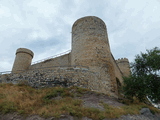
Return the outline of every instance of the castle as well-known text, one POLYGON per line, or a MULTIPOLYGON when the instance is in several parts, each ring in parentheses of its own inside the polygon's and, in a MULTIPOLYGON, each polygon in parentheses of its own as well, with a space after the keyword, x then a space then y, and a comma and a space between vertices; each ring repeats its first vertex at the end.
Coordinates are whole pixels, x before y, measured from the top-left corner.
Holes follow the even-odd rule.
POLYGON ((67 87, 72 86, 78 86, 86 88, 99 92, 111 95, 117 97, 118 93, 118 89, 123 83, 123 76, 130 76, 129 62, 127 58, 123 58, 121 59, 115 60, 111 52, 105 23, 99 18, 94 16, 88 16, 79 19, 73 24, 72 29, 72 47, 71 52, 58 57, 49 59, 35 64, 31 64, 34 54, 31 50, 24 48, 19 48, 16 52, 16 56, 12 70, 11 74, 1 75, 0 78, 1 82, 9 82, 16 83, 20 80, 27 80, 31 86, 36 87, 59 86, 63 86, 67 87))

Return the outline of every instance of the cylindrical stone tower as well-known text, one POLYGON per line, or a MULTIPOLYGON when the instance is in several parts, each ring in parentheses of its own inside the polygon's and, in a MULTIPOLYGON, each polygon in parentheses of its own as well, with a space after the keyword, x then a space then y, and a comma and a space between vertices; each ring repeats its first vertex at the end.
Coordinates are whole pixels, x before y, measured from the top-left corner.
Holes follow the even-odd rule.
POLYGON ((99 18, 97 17, 92 16, 88 16, 77 20, 73 25, 72 30, 72 53, 71 64, 74 65, 92 66, 96 66, 98 65, 97 63, 99 59, 99 58, 107 60, 105 59, 110 56, 110 49, 109 45, 107 32, 105 23, 99 18))
POLYGON ((116 90, 116 82, 115 73, 113 65, 111 61, 113 59, 111 55, 110 49, 107 32, 106 26, 104 22, 99 18, 94 16, 88 16, 79 19, 73 24, 72 31, 72 42, 71 61, 71 65, 78 65, 85 66, 89 67, 91 71, 93 71, 97 73, 101 76, 100 89, 102 89, 101 92, 106 91, 106 90, 109 91, 115 92, 116 90))
POLYGON ((23 72, 23 71, 28 69, 31 64, 32 59, 34 54, 31 50, 24 48, 21 48, 17 49, 16 53, 16 57, 13 65, 12 72, 13 73, 18 73, 23 72))
POLYGON ((127 77, 131 74, 129 62, 127 58, 123 58, 116 60, 116 62, 118 66, 123 74, 124 77, 127 77))

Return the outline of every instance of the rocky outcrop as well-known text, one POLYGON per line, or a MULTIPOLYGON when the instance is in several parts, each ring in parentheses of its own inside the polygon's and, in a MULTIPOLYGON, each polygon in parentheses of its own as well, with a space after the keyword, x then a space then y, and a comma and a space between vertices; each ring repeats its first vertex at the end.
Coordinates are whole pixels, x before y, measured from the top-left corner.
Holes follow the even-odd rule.
MULTIPOLYGON (((56 118, 52 117, 48 118, 43 118, 38 115, 31 115, 26 117, 19 115, 16 113, 14 113, 10 114, 0 115, 0 120, 94 120, 87 117, 85 117, 79 118, 68 115, 61 115, 60 118, 56 118)), ((109 119, 106 118, 102 120, 160 120, 160 115, 153 115, 148 108, 144 108, 140 110, 140 113, 142 114, 138 115, 124 115, 119 118, 109 119)))

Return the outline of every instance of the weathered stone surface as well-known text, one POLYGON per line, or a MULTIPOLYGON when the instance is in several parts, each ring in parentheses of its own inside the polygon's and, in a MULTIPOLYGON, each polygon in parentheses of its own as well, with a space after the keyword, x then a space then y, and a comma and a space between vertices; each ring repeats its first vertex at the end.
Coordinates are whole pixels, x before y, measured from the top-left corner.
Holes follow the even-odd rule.
POLYGON ((29 69, 42 68, 54 66, 56 67, 57 65, 57 67, 60 66, 70 66, 71 64, 70 65, 71 60, 70 59, 70 53, 68 54, 66 54, 59 57, 49 59, 39 63, 31 65, 29 69))
POLYGON ((86 69, 87 70, 85 70, 81 68, 77 69, 76 67, 70 67, 66 68, 60 67, 57 68, 53 67, 55 68, 45 69, 39 69, 29 70, 25 72, 21 73, 13 74, 12 73, 4 76, 0 76, 0 81, 2 81, 2 83, 11 83, 16 84, 20 82, 25 82, 27 81, 29 85, 36 88, 43 87, 51 87, 60 86, 64 87, 77 86, 81 87, 86 88, 100 92, 101 92, 100 89, 99 83, 100 84, 99 78, 99 74, 96 73, 86 69))
MULTIPOLYGON (((83 117, 81 118, 75 117, 68 115, 61 115, 60 118, 51 117, 49 118, 45 118, 41 117, 38 115, 32 115, 25 117, 20 115, 16 113, 8 113, 10 114, 7 114, 3 115, 5 114, 0 115, 0 119, 3 120, 94 120, 92 119, 87 117, 83 117)), ((125 115, 123 116, 119 117, 121 118, 114 118, 112 119, 106 118, 102 120, 159 120, 160 118, 155 115, 154 114, 154 118, 150 118, 146 116, 142 115, 125 115)))
POLYGON ((31 64, 32 59, 34 54, 31 50, 24 48, 19 48, 18 50, 17 48, 16 55, 16 56, 12 70, 13 73, 19 73, 23 71, 24 70, 30 69, 29 68, 31 64))
POLYGON ((116 61, 116 62, 118 66, 122 72, 125 77, 128 77, 130 75, 130 71, 129 62, 127 58, 122 58, 117 60, 116 61))
POLYGON ((154 119, 154 115, 151 113, 149 108, 142 108, 140 111, 141 115, 144 115, 152 119, 153 117, 154 119))

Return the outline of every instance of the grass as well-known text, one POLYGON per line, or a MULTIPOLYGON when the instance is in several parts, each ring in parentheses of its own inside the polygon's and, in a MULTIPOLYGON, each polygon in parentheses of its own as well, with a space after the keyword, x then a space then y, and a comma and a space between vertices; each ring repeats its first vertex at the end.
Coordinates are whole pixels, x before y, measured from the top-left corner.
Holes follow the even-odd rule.
POLYGON ((153 112, 151 113, 159 112, 159 110, 150 106, 148 106, 144 104, 135 104, 127 105, 120 107, 114 107, 109 105, 102 102, 100 104, 104 107, 105 111, 100 111, 99 109, 93 108, 87 108, 82 106, 83 101, 77 98, 89 91, 90 90, 76 87, 67 88, 57 87, 51 88, 35 89, 31 87, 20 84, 21 85, 5 84, 0 84, 0 112, 4 114, 13 112, 17 112, 20 114, 24 115, 33 114, 37 114, 43 117, 49 117, 53 116, 58 118, 61 115, 70 115, 75 116, 80 118, 84 116, 97 120, 100 120, 106 118, 116 118, 126 114, 139 114, 139 110, 144 107, 148 107, 153 112))

